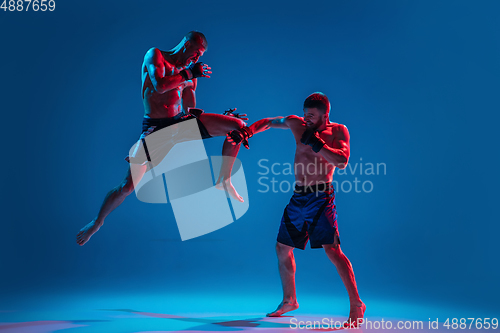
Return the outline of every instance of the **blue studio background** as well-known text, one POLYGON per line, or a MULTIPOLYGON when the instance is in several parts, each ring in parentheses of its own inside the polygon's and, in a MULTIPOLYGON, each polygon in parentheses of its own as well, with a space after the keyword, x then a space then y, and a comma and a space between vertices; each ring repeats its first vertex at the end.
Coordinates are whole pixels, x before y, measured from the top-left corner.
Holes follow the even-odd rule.
MULTIPOLYGON (((252 138, 250 150, 240 150, 249 190, 250 209, 242 218, 219 231, 182 243, 169 205, 144 204, 132 196, 107 218, 105 225, 83 248, 75 244, 76 233, 95 216, 106 192, 120 182, 128 167, 123 158, 140 133, 143 114, 140 73, 144 53, 153 45, 165 51, 176 45, 187 31, 200 30, 207 36, 209 48, 201 60, 213 67, 212 79, 200 79, 197 93, 198 107, 217 114, 232 106, 250 116, 250 122, 269 116, 301 114, 303 99, 315 90, 325 92, 332 102, 331 120, 348 125, 351 136, 351 165, 359 168, 334 177, 339 182, 370 181, 374 188, 368 193, 338 189, 337 202, 342 248, 353 264, 362 298, 454 306, 486 314, 498 312, 500 270, 498 256, 498 143, 500 55, 500 3, 493 1, 262 1, 240 2, 218 1, 58 1, 55 12, 0 12, 1 43, 0 86, 3 185, 0 242, 0 290, 3 300, 39 301, 48 295, 77 291, 126 293, 158 291, 248 295, 254 291, 273 296, 275 303, 263 303, 255 311, 269 312, 279 303, 281 291, 274 246, 281 214, 292 193, 288 191, 261 193, 274 177, 278 184, 294 181, 290 175, 264 173, 259 163, 268 166, 293 162, 294 146, 290 131, 271 130, 252 138), (368 175, 358 169, 369 163, 385 163, 386 174, 368 175)), ((321 250, 310 251, 296 251, 298 297, 305 293, 323 299, 339 297, 348 305, 347 294, 333 266, 321 250)), ((209 156, 221 154, 222 137, 205 141, 209 156)))

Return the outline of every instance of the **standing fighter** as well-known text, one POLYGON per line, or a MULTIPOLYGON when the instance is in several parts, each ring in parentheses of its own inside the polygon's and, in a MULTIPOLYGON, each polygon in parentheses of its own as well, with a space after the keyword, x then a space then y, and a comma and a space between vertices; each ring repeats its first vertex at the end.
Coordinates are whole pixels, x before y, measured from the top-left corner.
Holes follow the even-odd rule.
MULTIPOLYGON (((211 68, 198 61, 207 49, 207 40, 201 32, 192 31, 187 34, 176 47, 169 51, 162 51, 156 48, 152 48, 146 53, 142 67, 142 95, 145 112, 144 114, 142 139, 149 134, 174 124, 191 119, 196 118, 202 139, 218 136, 225 136, 229 131, 245 127, 243 115, 234 114, 230 112, 226 115, 204 113, 199 109, 194 109, 196 105, 195 91, 197 86, 197 78, 201 77, 210 78, 211 68), (187 114, 191 108, 197 111, 191 114, 187 114)), ((126 159, 129 163, 127 174, 121 183, 107 194, 97 216, 91 222, 81 229, 77 236, 78 245, 84 245, 90 238, 103 224, 106 217, 123 202, 126 197, 134 191, 134 181, 138 182, 148 169, 147 162, 134 157, 129 155, 126 159)), ((216 187, 220 189, 226 188, 229 194, 239 201, 243 201, 242 197, 237 193, 230 181, 230 176, 233 162, 239 150, 239 145, 234 145, 225 140, 223 147, 222 154, 225 158, 216 187)), ((163 147, 148 149, 151 155, 163 149, 163 158, 169 149, 164 147, 170 143, 166 143, 163 147)))
MULTIPOLYGON (((337 222, 335 199, 335 191, 331 183, 335 167, 342 169, 346 167, 350 153, 348 129, 343 125, 329 122, 330 102, 323 93, 316 92, 307 97, 303 105, 304 118, 293 115, 285 117, 268 118, 260 120, 250 126, 249 130, 254 133, 261 132, 271 127, 276 128, 290 129, 295 137, 296 147, 294 166, 296 186, 290 202, 285 208, 278 234, 276 247, 283 290, 283 299, 275 311, 266 315, 270 317, 280 316, 299 307, 296 297, 294 247, 304 250, 309 239, 311 240, 311 248, 324 248, 327 256, 335 266, 348 292, 350 303, 349 324, 354 327, 363 318, 366 307, 359 296, 351 263, 341 250, 337 222), (315 166, 312 174, 309 165, 315 166)), ((246 129, 234 130, 227 135, 230 142, 238 143, 246 138, 246 129)))

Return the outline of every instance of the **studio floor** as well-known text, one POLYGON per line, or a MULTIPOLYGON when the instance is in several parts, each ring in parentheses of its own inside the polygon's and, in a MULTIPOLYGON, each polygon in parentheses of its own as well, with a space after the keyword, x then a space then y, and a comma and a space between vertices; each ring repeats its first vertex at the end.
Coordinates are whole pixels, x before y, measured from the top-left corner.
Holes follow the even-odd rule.
MULTIPOLYGON (((7 300, 3 299, 0 309, 0 333, 60 332, 100 332, 104 333, 127 332, 184 332, 188 333, 201 332, 242 332, 246 331, 261 332, 338 331, 338 323, 347 319, 348 311, 348 302, 345 298, 334 299, 304 294, 299 298, 300 308, 286 316, 275 318, 265 318, 265 313, 274 310, 279 300, 269 295, 254 292, 244 295, 195 292, 163 293, 140 293, 131 291, 127 293, 88 292, 68 292, 25 295, 7 300)), ((441 307, 429 304, 384 300, 372 298, 364 298, 367 308, 365 319, 371 322, 371 327, 367 326, 355 329, 340 329, 345 331, 362 332, 380 332, 398 330, 408 332, 448 332, 456 330, 442 326, 446 318, 482 315, 470 309, 441 307), (432 323, 439 316, 439 328, 432 323)), ((482 329, 466 328, 467 332, 483 332, 488 330, 482 329)))

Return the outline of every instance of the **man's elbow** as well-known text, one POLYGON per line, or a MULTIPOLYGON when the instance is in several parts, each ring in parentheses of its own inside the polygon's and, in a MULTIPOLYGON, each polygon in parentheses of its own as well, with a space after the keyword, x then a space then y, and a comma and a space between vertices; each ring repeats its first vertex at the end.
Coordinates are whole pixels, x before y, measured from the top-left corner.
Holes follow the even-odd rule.
POLYGON ((270 118, 269 125, 270 127, 277 128, 286 129, 290 127, 286 124, 287 117, 277 116, 279 117, 270 118))
POLYGON ((160 94, 164 94, 168 90, 166 85, 165 84, 157 83, 152 85, 154 86, 153 87, 156 92, 160 94))
POLYGON ((157 93, 162 94, 175 88, 177 86, 173 86, 173 81, 171 77, 164 77, 162 78, 155 78, 151 80, 151 85, 152 83, 153 88, 157 93))
POLYGON ((269 117, 271 118, 264 118, 263 121, 268 127, 278 127, 280 124, 280 118, 276 117, 276 118, 269 117))
POLYGON ((344 156, 340 156, 337 162, 336 166, 340 169, 345 169, 348 163, 348 157, 344 156))

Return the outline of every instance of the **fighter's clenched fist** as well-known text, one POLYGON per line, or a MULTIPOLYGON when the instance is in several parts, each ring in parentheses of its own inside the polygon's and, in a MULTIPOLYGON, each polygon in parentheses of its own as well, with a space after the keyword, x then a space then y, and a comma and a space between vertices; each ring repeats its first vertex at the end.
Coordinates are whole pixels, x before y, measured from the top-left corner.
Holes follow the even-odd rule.
POLYGON ((192 66, 181 71, 179 74, 182 75, 185 80, 190 80, 194 78, 203 77, 209 78, 211 77, 207 74, 212 74, 211 69, 208 65, 201 62, 197 62, 197 63, 192 65, 192 66))

